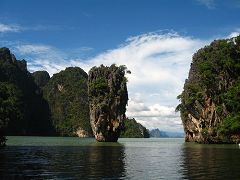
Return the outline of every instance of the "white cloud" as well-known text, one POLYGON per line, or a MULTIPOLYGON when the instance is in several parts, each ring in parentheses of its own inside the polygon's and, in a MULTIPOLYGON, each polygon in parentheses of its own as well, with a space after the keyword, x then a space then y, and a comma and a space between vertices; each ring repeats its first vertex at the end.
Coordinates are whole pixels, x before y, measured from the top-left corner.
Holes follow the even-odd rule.
POLYGON ((17 54, 24 54, 27 59, 30 55, 31 60, 28 66, 31 71, 40 70, 47 70, 51 75, 69 66, 79 66, 88 72, 91 67, 101 65, 99 64, 110 65, 114 63, 119 65, 124 64, 131 70, 132 74, 128 76, 129 81, 128 85, 129 97, 130 97, 127 115, 131 117, 136 117, 136 120, 144 124, 148 128, 157 128, 165 130, 171 130, 182 131, 180 116, 173 111, 178 103, 176 96, 181 93, 185 79, 187 78, 192 56, 194 52, 208 43, 207 41, 191 38, 192 37, 181 36, 174 32, 164 33, 159 32, 157 33, 149 33, 127 39, 126 42, 115 49, 109 50, 89 59, 80 59, 72 58, 70 54, 61 51, 51 47, 42 45, 26 45, 15 48, 17 54))
POLYGON ((0 23, 0 33, 14 32, 18 32, 22 29, 18 26, 16 25, 7 24, 4 24, 0 23))
POLYGON ((213 0, 197 0, 198 2, 204 5, 209 9, 214 9, 215 7, 215 1, 213 0))
POLYGON ((143 103, 137 103, 133 101, 130 100, 128 111, 128 116, 131 117, 174 117, 178 116, 175 112, 175 108, 173 107, 162 106, 158 104, 155 104, 148 107, 143 103))
POLYGON ((67 30, 65 29, 71 30, 76 29, 76 27, 66 26, 53 25, 43 24, 45 25, 40 24, 24 25, 15 24, 11 24, 1 23, 0 21, 0 33, 18 32, 29 31, 56 31, 67 30))
POLYGON ((43 45, 39 45, 28 44, 24 45, 20 45, 16 46, 17 51, 22 54, 36 54, 49 53, 49 52, 52 48, 49 46, 43 45))
POLYGON ((50 75, 54 75, 53 74, 58 72, 61 70, 65 69, 65 67, 72 66, 66 59, 67 59, 67 55, 63 52, 53 47, 48 45, 38 44, 23 44, 18 42, 17 44, 11 44, 12 49, 14 53, 20 55, 28 60, 28 70, 31 72, 39 70, 44 70, 48 71, 50 75))
POLYGON ((175 113, 175 106, 166 106, 160 105, 160 103, 147 106, 143 101, 137 101, 133 98, 132 97, 129 101, 129 105, 127 109, 127 116, 131 118, 135 118, 136 120, 150 129, 158 128, 162 130, 169 131, 179 131, 177 132, 183 131, 183 127, 181 121, 179 117, 179 113, 175 113))
POLYGON ((227 38, 232 38, 240 35, 240 30, 236 30, 238 31, 232 32, 229 36, 228 34, 227 38))

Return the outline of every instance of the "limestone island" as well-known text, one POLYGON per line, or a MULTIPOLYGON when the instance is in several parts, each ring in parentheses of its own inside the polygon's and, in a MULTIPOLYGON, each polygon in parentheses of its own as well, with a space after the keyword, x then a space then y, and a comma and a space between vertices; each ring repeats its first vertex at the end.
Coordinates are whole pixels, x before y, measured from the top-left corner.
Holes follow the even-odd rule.
POLYGON ((113 64, 109 67, 101 65, 100 67, 94 67, 89 71, 88 84, 88 89, 90 116, 90 122, 92 129, 94 135, 97 141, 104 142, 116 142, 120 135, 122 129, 123 131, 124 125, 123 120, 126 119, 125 113, 128 100, 127 84, 127 78, 125 77, 125 73, 128 72, 125 66, 117 66, 113 64))
POLYGON ((194 54, 188 78, 185 82, 183 92, 178 97, 181 103, 177 106, 176 110, 180 111, 185 133, 185 141, 193 141, 201 143, 240 143, 240 36, 234 38, 222 40, 215 40, 209 45, 204 47, 194 54))

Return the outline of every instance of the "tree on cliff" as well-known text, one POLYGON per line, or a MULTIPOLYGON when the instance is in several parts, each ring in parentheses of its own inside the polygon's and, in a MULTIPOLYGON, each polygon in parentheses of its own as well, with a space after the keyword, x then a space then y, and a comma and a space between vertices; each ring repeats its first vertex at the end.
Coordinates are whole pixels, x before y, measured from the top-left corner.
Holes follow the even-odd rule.
POLYGON ((114 64, 109 67, 101 65, 100 67, 94 67, 89 71, 88 86, 88 91, 90 110, 90 120, 92 128, 95 138, 99 141, 117 141, 118 138, 123 127, 123 121, 125 118, 126 107, 128 99, 127 84, 126 86, 127 80, 124 74, 128 71, 125 66, 117 66, 114 64))
POLYGON ((180 110, 183 123, 186 134, 186 141, 213 142, 236 142, 240 140, 240 36, 234 38, 223 40, 216 40, 209 45, 199 50, 193 57, 188 79, 186 80, 182 94, 178 96, 181 102, 175 110, 180 110))

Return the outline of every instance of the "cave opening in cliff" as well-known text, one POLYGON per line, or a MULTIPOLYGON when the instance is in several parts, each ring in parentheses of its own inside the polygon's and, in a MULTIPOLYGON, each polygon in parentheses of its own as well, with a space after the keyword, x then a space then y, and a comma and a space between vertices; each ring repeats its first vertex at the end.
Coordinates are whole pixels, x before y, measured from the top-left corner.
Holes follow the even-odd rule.
POLYGON ((188 133, 191 138, 193 138, 193 132, 188 131, 187 133, 188 133))

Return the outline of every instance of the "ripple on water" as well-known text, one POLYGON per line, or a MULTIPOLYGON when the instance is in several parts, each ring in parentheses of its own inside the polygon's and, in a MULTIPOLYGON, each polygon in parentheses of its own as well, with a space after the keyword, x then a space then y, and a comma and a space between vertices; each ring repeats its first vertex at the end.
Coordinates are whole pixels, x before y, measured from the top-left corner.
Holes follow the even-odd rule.
POLYGON ((234 145, 202 145, 191 143, 184 143, 182 139, 119 139, 119 143, 96 143, 94 139, 90 138, 83 139, 75 138, 41 137, 9 137, 8 146, 0 151, 0 177, 3 179, 88 179, 218 179, 236 179, 240 177, 240 173, 239 169, 240 165, 240 150, 238 146, 234 145))

